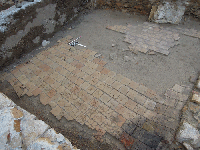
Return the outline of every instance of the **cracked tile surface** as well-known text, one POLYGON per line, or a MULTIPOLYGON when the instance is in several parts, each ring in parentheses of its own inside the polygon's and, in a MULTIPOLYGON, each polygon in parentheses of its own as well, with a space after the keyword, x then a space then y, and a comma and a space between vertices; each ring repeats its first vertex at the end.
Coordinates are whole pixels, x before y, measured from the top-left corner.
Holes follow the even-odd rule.
POLYGON ((167 55, 169 54, 169 50, 170 48, 176 46, 174 45, 178 45, 179 33, 176 31, 172 32, 164 28, 157 24, 153 24, 146 22, 141 25, 135 26, 131 25, 125 26, 118 25, 120 26, 114 25, 116 26, 108 26, 107 29, 110 29, 118 32, 125 33, 125 39, 124 41, 131 44, 129 47, 130 50, 135 52, 136 53, 139 51, 145 53, 147 53, 149 50, 157 52, 162 54, 167 55))

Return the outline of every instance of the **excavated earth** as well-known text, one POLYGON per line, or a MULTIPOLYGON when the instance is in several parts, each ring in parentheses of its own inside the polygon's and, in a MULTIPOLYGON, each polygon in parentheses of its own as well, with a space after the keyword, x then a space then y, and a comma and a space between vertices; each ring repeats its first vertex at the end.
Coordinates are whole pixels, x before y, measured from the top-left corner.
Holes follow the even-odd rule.
MULTIPOLYGON (((40 47, 28 54, 24 55, 14 63, 6 68, 1 73, 0 92, 4 93, 18 105, 33 114, 69 139, 74 145, 81 149, 169 149, 178 149, 183 147, 174 141, 175 134, 178 127, 181 116, 181 110, 187 101, 190 95, 200 69, 200 61, 199 57, 200 47, 200 21, 190 16, 186 16, 180 25, 163 24, 157 25, 161 28, 168 29, 170 36, 173 36, 175 30, 178 34, 177 44, 169 48, 169 54, 165 55, 152 51, 146 53, 133 51, 129 49, 130 43, 124 42, 125 34, 107 29, 108 26, 122 25, 127 27, 128 25, 137 26, 137 35, 143 34, 141 26, 156 25, 153 23, 145 23, 149 17, 136 14, 129 14, 116 11, 106 10, 94 10, 87 14, 82 14, 73 24, 63 27, 63 30, 56 33, 53 38, 49 39, 50 43, 47 47, 40 47), (66 112, 61 102, 60 97, 64 100, 73 105, 72 112, 81 112, 88 117, 87 122, 74 114, 70 116, 66 117, 66 112), (62 95, 61 87, 55 87, 55 83, 60 83, 65 79, 69 81, 60 85, 64 88, 80 99, 79 103, 74 103, 62 95), (74 38, 81 37, 78 42, 87 48, 81 46, 69 47, 67 44, 70 36, 74 38), (82 97, 78 93, 84 91, 93 96, 94 100, 92 99, 85 104, 82 97), (94 107, 98 113, 93 116, 82 110, 80 106, 84 103, 89 110, 94 107), (39 77, 41 82, 53 88, 48 90, 40 86, 37 80, 33 80, 30 72, 39 77), (108 93, 98 85, 103 82, 109 85, 113 93, 108 93), (62 74, 60 68, 65 68, 71 74, 77 77, 75 80, 73 76, 66 76, 62 74), (48 83, 50 80, 41 77, 41 72, 46 72, 55 82, 48 83), (59 82, 59 79, 50 75, 57 72, 65 77, 59 82), (39 91, 34 90, 26 84, 31 82, 36 85, 39 91), (94 74, 89 71, 87 67, 91 65, 96 66, 94 74), (76 68, 71 70, 63 66, 63 60, 69 65, 76 68), (199 36, 190 35, 185 32, 188 29, 193 31, 199 36), (92 79, 80 75, 80 71, 92 76, 92 79), (86 88, 84 83, 89 83, 89 86, 94 87, 94 91, 86 88), (107 101, 104 101, 103 94, 111 98, 107 101), (41 95, 45 95, 50 100, 44 101, 41 95), (100 106, 109 110, 102 112, 100 106), (74 85, 69 90, 69 82, 74 85), (91 60, 87 63, 81 59, 91 60), (51 63, 44 59, 51 59, 51 63), (41 63, 47 65, 41 67, 41 63), (81 66, 76 64, 82 62, 81 66), (125 97, 119 100, 120 96, 125 97), (63 112, 58 115, 58 111, 63 112), (108 111, 112 111, 111 116, 108 111), (103 124, 110 121, 111 123, 103 124), (181 28, 181 32, 177 28, 181 28), (87 58, 84 54, 88 54, 87 58), (50 66, 50 70, 46 68, 50 66), (55 94, 57 99, 54 98, 55 94)), ((160 37, 165 37, 166 33, 162 32, 160 37)), ((151 38, 151 33, 148 33, 148 38, 151 38)))

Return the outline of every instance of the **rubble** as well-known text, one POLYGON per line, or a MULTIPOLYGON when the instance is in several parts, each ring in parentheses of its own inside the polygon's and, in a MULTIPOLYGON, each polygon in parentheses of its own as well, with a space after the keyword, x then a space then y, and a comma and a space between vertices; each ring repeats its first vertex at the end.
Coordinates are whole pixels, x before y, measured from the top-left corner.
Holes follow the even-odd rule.
POLYGON ((186 142, 193 141, 190 143, 196 143, 198 141, 200 134, 199 136, 199 131, 194 127, 187 122, 183 122, 183 125, 180 127, 182 128, 177 136, 178 141, 182 143, 182 142, 186 142))
POLYGON ((55 130, 51 128, 44 122, 40 120, 37 120, 35 116, 26 111, 15 104, 7 97, 4 94, 0 93, 0 133, 1 137, 0 142, 0 149, 26 149, 30 150, 41 149, 53 149, 51 150, 59 149, 63 149, 76 150, 76 148, 72 146, 71 142, 67 139, 61 134, 57 134, 55 130))
POLYGON ((156 6, 152 7, 152 10, 149 17, 151 20, 157 23, 166 23, 179 24, 181 21, 183 16, 186 9, 185 6, 183 6, 179 4, 179 5, 175 3, 173 3, 165 2, 162 6, 162 4, 157 7, 157 11, 155 7, 156 6))
POLYGON ((38 44, 40 40, 40 36, 37 36, 36 38, 32 40, 34 44, 35 43, 36 44, 37 42, 38 44))
MULTIPOLYGON (((200 132, 199 128, 200 124, 200 92, 197 90, 198 88, 197 86, 196 89, 193 90, 192 94, 191 99, 184 107, 182 111, 182 121, 181 119, 182 124, 180 126, 176 136, 176 140, 184 145, 187 150, 199 149, 200 147, 200 136, 199 132, 200 132)), ((197 82, 198 84, 198 79, 197 82)))
POLYGON ((42 45, 44 47, 48 45, 49 43, 50 45, 50 41, 43 40, 42 45))
POLYGON ((93 56, 96 58, 100 58, 102 55, 103 54, 97 53, 93 56))
POLYGON ((112 44, 112 47, 115 47, 115 44, 112 44))

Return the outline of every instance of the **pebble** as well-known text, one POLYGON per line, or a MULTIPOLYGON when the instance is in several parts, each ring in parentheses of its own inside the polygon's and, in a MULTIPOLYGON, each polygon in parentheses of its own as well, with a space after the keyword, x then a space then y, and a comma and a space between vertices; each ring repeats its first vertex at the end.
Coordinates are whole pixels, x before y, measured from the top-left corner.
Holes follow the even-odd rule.
POLYGON ((189 80, 191 83, 195 83, 198 77, 197 75, 191 75, 189 80))
POLYGON ((112 53, 109 55, 109 59, 113 60, 116 59, 117 59, 117 54, 116 53, 112 53))
POLYGON ((97 58, 101 57, 102 54, 98 53, 93 56, 97 58))
POLYGON ((197 82, 197 88, 200 89, 200 78, 197 82))
POLYGON ((50 41, 43 40, 42 45, 44 47, 48 45, 49 43, 50 45, 50 41))
POLYGON ((124 56, 124 61, 126 62, 131 61, 131 58, 128 56, 124 56))

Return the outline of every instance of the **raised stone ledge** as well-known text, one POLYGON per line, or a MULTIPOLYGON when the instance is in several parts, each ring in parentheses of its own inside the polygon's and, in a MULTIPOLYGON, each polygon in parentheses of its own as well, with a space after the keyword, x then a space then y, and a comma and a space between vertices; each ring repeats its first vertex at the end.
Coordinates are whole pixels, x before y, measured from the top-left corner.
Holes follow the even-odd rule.
POLYGON ((36 117, 25 110, 18 106, 7 97, 4 94, 0 93, 0 149, 22 149, 33 150, 38 149, 61 150, 65 149, 66 150, 77 150, 77 148, 73 147, 70 141, 61 134, 57 134, 55 130, 51 128, 44 122, 40 120, 37 120, 36 117))
POLYGON ((75 1, 64 1, 60 0, 56 1, 38 0, 34 0, 34 2, 30 2, 22 1, 22 7, 18 8, 14 5, 4 10, 0 11, 0 70, 5 66, 10 64, 14 60, 18 58, 22 55, 31 51, 35 48, 41 45, 43 40, 47 40, 53 36, 55 32, 59 31, 60 29, 74 19, 84 8, 88 4, 87 1, 73 0, 75 1))
MULTIPOLYGON (((190 101, 186 104, 182 110, 182 118, 180 126, 176 136, 177 141, 181 143, 185 146, 186 149, 191 150, 199 149, 200 147, 200 108, 200 93, 198 85, 199 85, 199 80, 197 80, 197 86, 195 86, 193 91, 191 97, 190 101)), ((200 80, 200 75, 199 78, 200 80)))

